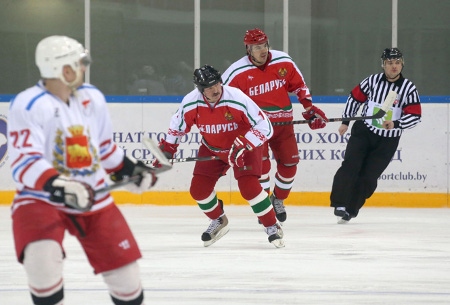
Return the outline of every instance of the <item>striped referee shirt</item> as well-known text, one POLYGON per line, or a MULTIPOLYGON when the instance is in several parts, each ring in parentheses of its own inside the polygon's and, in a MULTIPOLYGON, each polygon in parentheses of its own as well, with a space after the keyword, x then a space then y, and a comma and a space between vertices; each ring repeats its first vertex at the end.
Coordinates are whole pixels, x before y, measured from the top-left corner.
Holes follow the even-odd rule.
MULTIPOLYGON (((400 78, 394 82, 389 82, 384 73, 380 73, 371 75, 365 79, 351 91, 346 103, 342 118, 348 118, 356 116, 359 109, 363 105, 361 116, 371 116, 376 113, 383 103, 390 90, 397 92, 396 100, 383 118, 379 119, 369 119, 364 121, 367 127, 374 133, 383 137, 397 137, 401 136, 403 130, 415 127, 421 120, 421 108, 419 94, 414 84, 400 74, 400 78), (394 128, 389 130, 383 128, 382 123, 387 120, 394 120, 394 128)), ((348 124, 349 120, 342 123, 348 124)))

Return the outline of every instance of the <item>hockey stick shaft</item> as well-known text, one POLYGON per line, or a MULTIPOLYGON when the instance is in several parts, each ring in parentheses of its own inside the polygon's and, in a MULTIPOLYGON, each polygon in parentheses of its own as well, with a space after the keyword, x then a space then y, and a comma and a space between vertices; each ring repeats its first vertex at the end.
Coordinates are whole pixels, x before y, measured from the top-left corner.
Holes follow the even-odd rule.
POLYGON ((106 186, 95 191, 95 194, 101 193, 113 190, 124 186, 130 183, 133 183, 140 180, 141 178, 140 174, 135 176, 129 177, 124 178, 122 181, 106 186))
MULTIPOLYGON (((328 121, 329 122, 352 121, 359 120, 373 119, 377 119, 381 118, 385 115, 384 111, 380 109, 375 115, 371 116, 350 117, 348 118, 329 118, 328 121)), ((311 122, 311 120, 297 120, 295 121, 275 122, 272 123, 273 126, 287 125, 298 124, 306 124, 311 122)))
MULTIPOLYGON (((182 163, 187 162, 204 161, 219 160, 221 159, 217 156, 206 156, 204 157, 193 157, 183 158, 173 159, 169 159, 167 160, 171 163, 182 163)), ((153 162, 153 160, 140 160, 145 164, 152 164, 153 162)), ((263 157, 263 160, 266 160, 267 158, 268 157, 263 157)))
POLYGON ((208 156, 204 157, 193 157, 183 158, 173 159, 169 159, 169 162, 174 163, 188 162, 197 161, 206 161, 215 160, 219 160, 221 159, 217 156, 208 156))
MULTIPOLYGON (((191 157, 185 158, 169 159, 167 160, 171 163, 181 163, 185 162, 204 161, 218 160, 221 159, 217 156, 208 156, 204 157, 191 157)), ((152 164, 153 162, 153 160, 140 160, 145 164, 152 164)))
MULTIPOLYGON (((371 116, 347 117, 349 118, 332 118, 328 119, 328 122, 355 121, 358 120, 375 119, 379 119, 383 117, 392 106, 397 96, 396 92, 391 90, 386 97, 378 112, 371 116)), ((312 122, 309 120, 295 120, 297 121, 275 122, 271 124, 274 126, 284 125, 299 124, 304 124, 312 122)))

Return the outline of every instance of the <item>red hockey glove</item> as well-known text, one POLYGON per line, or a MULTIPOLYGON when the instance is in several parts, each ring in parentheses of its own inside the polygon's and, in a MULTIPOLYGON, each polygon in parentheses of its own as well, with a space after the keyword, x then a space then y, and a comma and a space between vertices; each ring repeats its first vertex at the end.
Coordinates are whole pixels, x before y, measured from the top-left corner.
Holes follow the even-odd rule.
POLYGON ((239 168, 244 166, 244 153, 247 151, 252 151, 254 147, 252 143, 242 136, 238 136, 234 141, 234 142, 231 148, 228 156, 228 160, 231 167, 235 166, 239 168))
MULTIPOLYGON (((177 151, 178 144, 173 144, 169 143, 163 139, 159 142, 158 146, 159 148, 163 153, 167 159, 172 159, 175 154, 177 151)), ((156 158, 152 163, 153 167, 158 168, 162 167, 161 166, 158 160, 156 158)))
POLYGON ((315 106, 310 106, 312 107, 308 110, 304 112, 302 112, 302 114, 305 119, 311 121, 308 123, 311 129, 318 129, 323 128, 326 126, 326 122, 328 122, 328 118, 326 116, 324 112, 317 107, 315 106))

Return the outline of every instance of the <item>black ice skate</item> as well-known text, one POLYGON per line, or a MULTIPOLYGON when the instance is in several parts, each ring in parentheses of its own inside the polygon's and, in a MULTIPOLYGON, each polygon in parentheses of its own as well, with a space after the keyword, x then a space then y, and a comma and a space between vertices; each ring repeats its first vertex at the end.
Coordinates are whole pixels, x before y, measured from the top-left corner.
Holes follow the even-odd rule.
POLYGON ((274 210, 275 211, 277 220, 281 223, 285 222, 287 218, 287 215, 284 204, 283 205, 283 200, 276 198, 274 194, 273 193, 270 197, 270 200, 273 206, 274 210))
POLYGON ((355 217, 353 216, 347 212, 345 207, 336 207, 334 210, 334 215, 337 216, 338 220, 337 221, 338 224, 345 224, 349 222, 351 218, 355 217))

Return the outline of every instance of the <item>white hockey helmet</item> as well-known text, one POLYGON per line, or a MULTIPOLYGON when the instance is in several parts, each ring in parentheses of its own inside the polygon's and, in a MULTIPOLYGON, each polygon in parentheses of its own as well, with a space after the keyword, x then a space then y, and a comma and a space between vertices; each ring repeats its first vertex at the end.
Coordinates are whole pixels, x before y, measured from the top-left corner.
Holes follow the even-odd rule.
POLYGON ((64 65, 70 65, 75 71, 79 70, 80 62, 85 66, 89 65, 91 61, 87 50, 83 46, 83 45, 74 39, 66 36, 50 36, 41 40, 36 47, 35 60, 40 72, 41 78, 61 78, 64 65))

